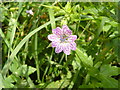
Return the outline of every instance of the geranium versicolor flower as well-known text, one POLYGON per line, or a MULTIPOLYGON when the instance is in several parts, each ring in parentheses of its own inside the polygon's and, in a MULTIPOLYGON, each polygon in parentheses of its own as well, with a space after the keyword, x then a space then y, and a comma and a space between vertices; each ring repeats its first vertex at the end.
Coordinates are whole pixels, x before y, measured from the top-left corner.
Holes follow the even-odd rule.
POLYGON ((69 55, 71 50, 76 50, 76 43, 74 42, 77 38, 77 36, 76 35, 72 35, 72 31, 69 29, 67 25, 63 25, 61 30, 60 26, 59 28, 58 26, 57 28, 52 30, 52 32, 53 34, 48 35, 48 38, 51 42, 52 40, 52 47, 56 47, 55 50, 56 53, 59 53, 63 51, 66 55, 69 55))
POLYGON ((31 15, 33 15, 33 11, 30 9, 31 10, 26 10, 26 14, 27 13, 31 15))

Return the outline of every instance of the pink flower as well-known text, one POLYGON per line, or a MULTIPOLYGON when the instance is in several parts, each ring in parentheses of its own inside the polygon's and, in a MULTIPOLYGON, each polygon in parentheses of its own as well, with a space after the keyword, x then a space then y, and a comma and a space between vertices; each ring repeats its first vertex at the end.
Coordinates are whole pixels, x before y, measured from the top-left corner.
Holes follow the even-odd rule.
POLYGON ((26 10, 26 14, 27 13, 31 15, 33 15, 33 11, 30 9, 31 10, 26 10))
POLYGON ((55 50, 56 53, 59 53, 63 51, 66 55, 69 55, 71 50, 76 50, 76 43, 74 42, 77 38, 77 36, 76 35, 72 35, 72 31, 69 29, 67 25, 63 25, 61 30, 60 26, 59 28, 58 26, 57 28, 52 30, 52 32, 53 34, 48 35, 48 38, 51 42, 52 40, 52 47, 56 47, 55 50))

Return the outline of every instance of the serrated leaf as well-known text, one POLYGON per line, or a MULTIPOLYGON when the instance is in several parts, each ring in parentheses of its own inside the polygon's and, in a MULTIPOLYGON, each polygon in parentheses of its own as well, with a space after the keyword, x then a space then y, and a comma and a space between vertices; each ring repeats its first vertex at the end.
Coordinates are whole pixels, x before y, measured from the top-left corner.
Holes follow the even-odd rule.
POLYGON ((100 74, 99 78, 101 81, 103 87, 106 88, 118 88, 118 81, 113 78, 105 76, 106 75, 100 74))
POLYGON ((77 48, 76 53, 76 57, 78 57, 80 59, 84 66, 88 67, 92 67, 93 65, 93 60, 91 56, 87 57, 89 56, 84 52, 77 48))
POLYGON ((118 67, 114 66, 111 66, 110 64, 108 65, 102 65, 100 69, 100 73, 101 73, 106 76, 109 76, 118 75, 118 67))
POLYGON ((93 67, 89 68, 89 71, 88 72, 91 76, 96 77, 98 76, 99 72, 99 70, 97 68, 93 67))
POLYGON ((17 82, 21 80, 20 77, 18 77, 12 74, 13 75, 9 75, 8 78, 7 76, 5 80, 9 81, 13 83, 13 82, 17 82))
POLYGON ((21 65, 23 66, 20 66, 16 72, 13 72, 17 75, 21 75, 19 76, 28 75, 29 75, 35 72, 36 70, 36 68, 29 66, 25 65, 21 65))
POLYGON ((74 72, 77 68, 81 68, 80 62, 79 58, 75 57, 75 60, 73 60, 72 64, 74 72))
POLYGON ((14 60, 10 67, 10 71, 13 72, 15 72, 17 70, 18 66, 19 66, 17 61, 15 60, 14 60))
POLYGON ((4 82, 2 82, 4 86, 4 88, 13 88, 14 86, 11 82, 10 80, 5 79, 1 80, 4 82))

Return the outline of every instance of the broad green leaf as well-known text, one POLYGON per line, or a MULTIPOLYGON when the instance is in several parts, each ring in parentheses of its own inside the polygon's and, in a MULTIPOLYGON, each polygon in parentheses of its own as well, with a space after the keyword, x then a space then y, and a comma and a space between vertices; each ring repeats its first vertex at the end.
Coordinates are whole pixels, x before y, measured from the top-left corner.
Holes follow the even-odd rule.
POLYGON ((22 76, 29 75, 35 72, 36 70, 36 68, 30 66, 24 65, 20 66, 16 71, 17 72, 13 72, 17 75, 22 76))
POLYGON ((10 70, 11 72, 15 72, 17 69, 19 65, 19 61, 18 63, 14 58, 12 65, 11 63, 10 70))
POLYGON ((89 68, 89 69, 88 73, 93 77, 97 77, 99 73, 99 70, 97 68, 93 67, 89 68))
POLYGON ((108 32, 110 30, 111 26, 112 25, 106 25, 103 27, 103 31, 108 32))
POLYGON ((11 82, 11 83, 16 82, 18 83, 21 79, 19 76, 16 76, 12 74, 10 75, 4 79, 11 82))
POLYGON ((4 79, 3 78, 3 82, 4 88, 13 88, 14 86, 11 82, 10 80, 4 79))
POLYGON ((113 78, 106 76, 102 74, 100 74, 98 78, 100 79, 103 87, 106 88, 118 88, 118 81, 113 78))
POLYGON ((102 65, 100 69, 100 73, 101 73, 105 76, 109 76, 118 75, 119 74, 118 71, 118 67, 114 66, 112 66, 109 64, 106 64, 102 65))
POLYGON ((77 48, 76 53, 76 57, 78 57, 81 61, 85 67, 92 67, 93 65, 93 60, 91 56, 87 57, 89 56, 84 52, 77 48))

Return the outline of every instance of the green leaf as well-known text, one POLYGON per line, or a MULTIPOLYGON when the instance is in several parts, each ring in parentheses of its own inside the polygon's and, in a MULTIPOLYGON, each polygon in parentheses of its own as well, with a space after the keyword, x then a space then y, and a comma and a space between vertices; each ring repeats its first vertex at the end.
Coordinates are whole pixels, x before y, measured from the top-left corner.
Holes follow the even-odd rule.
POLYGON ((118 67, 114 66, 109 65, 111 64, 107 65, 106 64, 102 65, 100 69, 100 73, 106 76, 111 76, 120 74, 118 72, 118 67))
POLYGON ((68 86, 69 84, 69 80, 58 80, 60 81, 52 82, 45 88, 64 88, 68 86))
POLYGON ((65 7, 65 11, 69 13, 71 12, 71 3, 69 2, 68 1, 65 7))
POLYGON ((30 66, 24 65, 23 65, 21 66, 20 66, 16 72, 13 72, 17 75, 22 76, 29 75, 35 72, 36 70, 37 69, 30 66))
POLYGON ((97 77, 99 73, 99 70, 97 68, 93 67, 89 68, 89 69, 88 73, 93 77, 97 77))
POLYGON ((114 21, 108 22, 108 23, 112 25, 110 26, 117 27, 118 25, 118 23, 114 21))
POLYGON ((82 12, 87 13, 89 13, 95 15, 99 14, 98 13, 98 10, 94 7, 85 7, 85 10, 82 12))
POLYGON ((118 81, 113 78, 105 76, 105 75, 100 74, 99 78, 101 81, 103 87, 106 88, 118 88, 118 81))
POLYGON ((102 62, 103 61, 101 61, 97 62, 94 66, 95 68, 99 68, 101 66, 102 62))
POLYGON ((70 15, 71 19, 71 21, 79 21, 79 17, 80 18, 78 13, 75 13, 70 15))
MULTIPOLYGON (((3 81, 4 88, 13 88, 14 86, 9 79, 5 79, 1 80, 3 81)), ((3 87, 3 86, 2 85, 2 87, 3 87)))
POLYGON ((80 15, 81 19, 81 21, 89 20, 93 20, 94 19, 93 16, 87 15, 80 15))
POLYGON ((80 61, 78 57, 75 57, 75 60, 73 60, 72 64, 74 72, 77 68, 81 68, 80 61))
POLYGON ((18 82, 22 79, 18 76, 16 76, 12 74, 5 78, 6 81, 10 81, 11 83, 15 82, 20 83, 18 82))
POLYGON ((87 57, 89 56, 84 52, 77 48, 76 53, 76 57, 78 57, 81 61, 85 67, 92 67, 93 65, 93 60, 91 56, 87 57))
POLYGON ((79 88, 94 88, 92 84, 88 85, 80 85, 79 88))
POLYGON ((110 31, 111 25, 106 25, 103 27, 103 31, 107 32, 109 29, 110 31))
POLYGON ((13 62, 10 67, 10 71, 14 73, 17 69, 19 65, 19 61, 18 63, 14 58, 13 62))
POLYGON ((61 9, 54 14, 56 16, 58 16, 65 15, 65 11, 62 9, 61 9))
POLYGON ((2 88, 4 88, 3 82, 3 78, 1 72, 0 74, 0 90, 2 90, 2 88))

